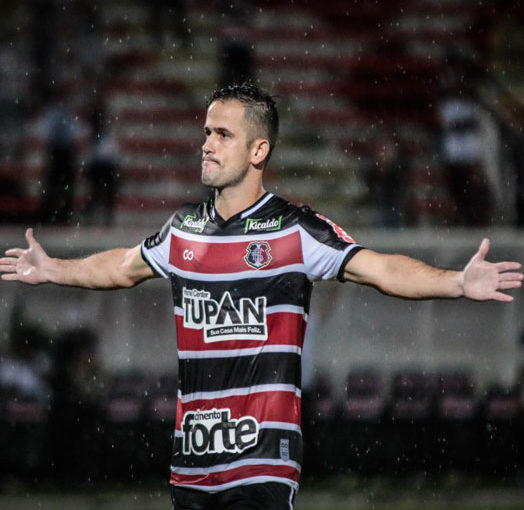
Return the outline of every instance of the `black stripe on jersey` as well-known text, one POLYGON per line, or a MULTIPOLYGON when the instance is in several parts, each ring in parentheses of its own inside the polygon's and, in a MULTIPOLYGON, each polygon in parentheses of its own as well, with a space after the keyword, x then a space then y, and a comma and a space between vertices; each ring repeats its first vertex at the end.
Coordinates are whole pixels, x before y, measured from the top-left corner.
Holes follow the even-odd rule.
MULTIPOLYGON (((312 284, 304 273, 291 272, 265 278, 247 278, 236 281, 213 282, 185 279, 170 272, 175 306, 183 307, 182 301, 183 299, 182 288, 210 291, 212 299, 219 301, 225 293, 229 292, 234 302, 238 302, 239 299, 246 297, 246 289, 249 289, 249 297, 265 296, 267 300, 267 306, 286 305, 303 306, 304 304, 309 305, 312 289, 312 284)), ((310 313, 306 308, 305 313, 310 313)))
POLYGON ((144 243, 144 247, 149 250, 150 249, 161 244, 166 238, 170 231, 171 226, 173 222, 174 216, 173 214, 169 219, 163 226, 161 230, 155 234, 145 239, 144 243))
POLYGON ((218 391, 237 388, 267 384, 286 384, 293 385, 299 388, 301 383, 300 364, 300 356, 295 353, 263 353, 252 356, 242 356, 235 358, 219 358, 185 359, 179 360, 180 380, 184 382, 181 390, 183 395, 192 393, 218 391))
POLYGON ((356 246, 356 247, 349 251, 342 263, 336 278, 341 282, 343 283, 347 280, 344 279, 345 268, 348 263, 353 257, 354 255, 363 249, 365 248, 361 246, 356 246))
MULTIPOLYGON (((245 450, 241 455, 242 460, 253 458, 272 459, 280 459, 283 452, 281 450, 281 441, 284 440, 289 450, 285 452, 289 457, 282 460, 289 460, 301 464, 303 457, 303 444, 301 434, 295 431, 280 429, 264 429, 259 429, 258 441, 255 446, 245 450)), ((217 465, 228 464, 238 459, 239 454, 226 452, 218 453, 207 453, 203 455, 188 454, 182 455, 183 441, 183 437, 177 436, 174 442, 174 453, 172 459, 172 465, 178 467, 199 468, 217 465)))

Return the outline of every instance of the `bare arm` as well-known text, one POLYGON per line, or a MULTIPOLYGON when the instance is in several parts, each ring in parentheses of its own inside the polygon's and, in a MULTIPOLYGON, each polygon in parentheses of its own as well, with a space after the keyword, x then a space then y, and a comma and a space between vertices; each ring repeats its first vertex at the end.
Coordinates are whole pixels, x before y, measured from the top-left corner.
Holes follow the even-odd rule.
POLYGON ((492 263, 485 260, 489 247, 489 241, 484 238, 477 252, 462 271, 455 271, 436 268, 416 259, 402 255, 387 255, 368 250, 361 250, 346 264, 344 276, 346 280, 374 287, 386 294, 411 299, 446 298, 464 297, 478 301, 493 300, 511 302, 513 297, 500 291, 521 287, 523 276, 519 271, 521 265, 516 262, 506 262, 492 263))
POLYGON ((26 234, 28 249, 15 248, 6 251, 6 256, 0 259, 0 271, 3 280, 18 281, 29 284, 53 283, 66 286, 73 286, 91 289, 112 289, 132 287, 145 280, 157 276, 141 256, 140 245, 133 248, 119 248, 95 254, 83 259, 58 259, 49 257, 34 237, 32 229, 27 229, 26 234))

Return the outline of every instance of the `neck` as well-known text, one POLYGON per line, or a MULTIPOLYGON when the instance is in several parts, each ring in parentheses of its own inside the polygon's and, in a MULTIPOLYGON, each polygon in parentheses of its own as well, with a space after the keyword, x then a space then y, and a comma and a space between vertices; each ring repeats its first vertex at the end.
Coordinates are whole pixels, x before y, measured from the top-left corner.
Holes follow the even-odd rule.
POLYGON ((237 189, 226 188, 221 190, 215 189, 215 208, 222 218, 227 221, 229 219, 233 216, 246 209, 262 197, 267 192, 260 182, 260 185, 247 190, 236 188, 237 189))

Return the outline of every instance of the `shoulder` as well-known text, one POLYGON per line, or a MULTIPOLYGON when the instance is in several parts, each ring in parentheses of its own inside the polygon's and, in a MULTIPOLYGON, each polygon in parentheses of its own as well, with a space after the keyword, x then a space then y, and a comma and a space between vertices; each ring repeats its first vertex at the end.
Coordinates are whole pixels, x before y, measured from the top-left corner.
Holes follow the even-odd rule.
POLYGON ((333 242, 338 243, 342 242, 349 244, 354 244, 355 240, 341 227, 336 223, 327 217, 306 205, 298 208, 298 223, 306 232, 319 241, 329 244, 333 242))
POLYGON ((150 249, 163 243, 168 236, 172 228, 182 229, 184 228, 190 231, 198 230, 200 225, 204 222, 202 218, 204 218, 207 210, 206 203, 187 203, 183 205, 171 215, 158 232, 144 240, 144 246, 146 249, 150 249))

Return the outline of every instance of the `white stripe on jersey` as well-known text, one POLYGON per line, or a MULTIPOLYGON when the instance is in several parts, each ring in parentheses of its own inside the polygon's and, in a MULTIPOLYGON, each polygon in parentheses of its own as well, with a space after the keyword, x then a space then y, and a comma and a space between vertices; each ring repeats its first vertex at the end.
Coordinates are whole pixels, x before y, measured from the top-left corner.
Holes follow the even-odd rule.
POLYGON ((286 422, 268 421, 264 421, 259 423, 259 429, 271 429, 286 430, 296 432, 302 435, 301 429, 298 425, 291 423, 286 422))
POLYGON ((197 400, 210 400, 235 396, 243 396, 257 393, 270 392, 274 392, 278 391, 283 392, 291 392, 296 394, 296 396, 301 397, 301 390, 295 386, 290 384, 264 384, 262 385, 256 385, 248 387, 236 388, 225 390, 202 392, 198 392, 182 395, 180 390, 178 395, 182 402, 183 403, 188 403, 197 400))
POLYGON ((299 264, 292 264, 273 269, 263 270, 249 270, 233 273, 205 273, 193 272, 181 270, 171 264, 169 266, 173 273, 183 278, 207 282, 212 281, 230 281, 241 280, 249 278, 264 278, 276 276, 293 272, 306 273, 305 265, 301 263, 299 264))
POLYGON ((274 482, 282 483, 287 485, 294 489, 295 491, 298 490, 298 483, 287 478, 274 476, 257 476, 253 477, 249 477, 218 485, 207 485, 209 486, 193 484, 176 484, 177 487, 184 487, 199 490, 204 492, 213 493, 242 485, 255 484, 259 483, 274 482))
POLYGON ((264 345, 259 347, 253 348, 219 350, 179 350, 178 355, 179 359, 195 359, 218 358, 232 358, 242 356, 253 356, 268 353, 294 353, 300 355, 302 351, 301 347, 290 345, 264 345))
POLYGON ((265 269, 264 271, 254 270, 241 271, 238 273, 196 273, 192 271, 183 271, 170 264, 168 265, 176 275, 189 280, 199 280, 205 282, 219 282, 241 280, 248 278, 267 278, 272 276, 276 276, 293 272, 298 273, 306 273, 306 269, 303 264, 292 264, 274 269, 265 269))
MULTIPOLYGON (((266 313, 267 315, 275 313, 295 313, 303 316, 303 318, 307 323, 308 319, 308 314, 305 313, 303 307, 291 305, 273 305, 275 306, 270 306, 266 308, 266 313)), ((184 315, 184 308, 175 306, 174 309, 174 314, 183 317, 184 315)))
POLYGON ((215 235, 211 236, 207 235, 200 235, 180 230, 174 227, 170 227, 170 233, 176 237, 191 241, 208 244, 214 243, 223 244, 244 243, 253 241, 254 239, 262 241, 275 239, 285 237, 303 229, 298 225, 294 225, 276 232, 262 233, 257 233, 255 238, 253 234, 245 235, 215 235))
POLYGON ((288 305, 275 305, 266 307, 266 314, 279 313, 294 313, 298 314, 303 315, 306 322, 308 317, 304 310, 304 308, 300 306, 288 305))
POLYGON ((244 219, 257 210, 267 203, 270 199, 272 199, 274 195, 273 194, 269 192, 265 198, 251 208, 245 211, 241 215, 241 219, 244 219))
POLYGON ((156 261, 151 258, 148 253, 146 249, 145 251, 142 246, 141 252, 142 256, 147 258, 147 261, 157 272, 159 274, 164 278, 168 278, 169 276, 156 262, 156 261))
POLYGON ((232 463, 211 466, 200 468, 191 468, 170 466, 171 472, 174 473, 184 475, 206 475, 210 473, 224 472, 241 467, 257 465, 282 466, 289 466, 301 472, 301 465, 294 461, 285 461, 280 459, 262 458, 252 458, 243 460, 231 462, 232 463))
POLYGON ((302 246, 303 258, 305 262, 306 270, 309 280, 314 281, 320 279, 328 280, 336 277, 347 254, 352 250, 360 246, 356 244, 349 244, 344 250, 340 250, 321 243, 302 227, 300 230, 302 246))

